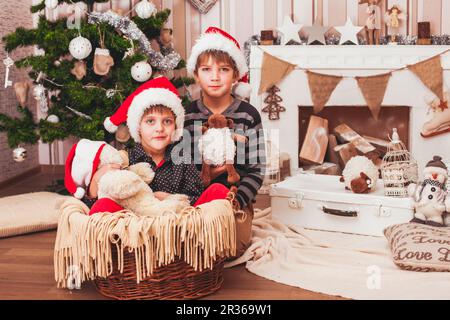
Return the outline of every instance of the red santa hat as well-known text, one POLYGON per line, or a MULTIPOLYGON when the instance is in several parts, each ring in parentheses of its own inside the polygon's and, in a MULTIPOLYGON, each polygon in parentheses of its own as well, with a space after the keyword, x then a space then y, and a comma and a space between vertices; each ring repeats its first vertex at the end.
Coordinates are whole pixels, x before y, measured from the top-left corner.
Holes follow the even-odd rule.
POLYGON ((83 139, 72 146, 65 163, 65 181, 64 181, 66 189, 78 199, 83 198, 95 172, 96 172, 99 166, 105 164, 111 164, 115 163, 121 165, 123 164, 123 160, 119 152, 107 143, 100 141, 94 141, 83 139))
POLYGON ((239 74, 239 83, 235 86, 233 90, 235 94, 242 98, 249 98, 251 91, 251 87, 248 81, 248 68, 245 57, 240 48, 238 41, 225 31, 215 27, 209 27, 200 37, 196 42, 192 49, 191 54, 187 62, 187 66, 186 67, 189 75, 193 75, 194 73, 198 58, 203 52, 214 50, 225 52, 233 59, 236 64, 239 74))
POLYGON ((167 78, 161 76, 148 81, 143 84, 139 87, 130 95, 126 99, 112 117, 107 117, 104 122, 104 127, 111 133, 115 132, 120 124, 126 122, 131 135, 135 142, 140 143, 139 128, 142 117, 145 111, 152 106, 158 105, 162 105, 172 110, 175 115, 176 130, 172 138, 174 142, 181 138, 184 125, 185 112, 178 94, 177 90, 167 78))

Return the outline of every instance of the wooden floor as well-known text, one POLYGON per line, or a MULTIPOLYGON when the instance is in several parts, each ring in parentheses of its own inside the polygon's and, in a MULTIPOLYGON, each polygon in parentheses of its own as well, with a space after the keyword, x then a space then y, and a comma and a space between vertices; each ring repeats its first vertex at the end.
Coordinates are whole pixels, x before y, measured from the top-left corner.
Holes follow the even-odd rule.
MULTIPOLYGON (((82 283, 82 289, 70 291, 66 289, 56 289, 53 270, 53 248, 56 235, 56 231, 50 231, 0 239, 0 300, 9 299, 38 299, 97 300, 108 299, 98 293, 92 283, 82 283)), ((286 299, 340 299, 337 297, 329 296, 308 291, 302 289, 284 285, 259 277, 248 272, 243 265, 224 270, 224 283, 221 289, 217 292, 203 299, 245 300, 254 299, 269 299, 273 300, 286 299)), ((0 197, 28 192, 41 191, 56 178, 61 178, 61 176, 45 174, 40 173, 16 184, 0 190, 0 197)), ((268 196, 258 195, 256 208, 266 208, 270 202, 268 196)))

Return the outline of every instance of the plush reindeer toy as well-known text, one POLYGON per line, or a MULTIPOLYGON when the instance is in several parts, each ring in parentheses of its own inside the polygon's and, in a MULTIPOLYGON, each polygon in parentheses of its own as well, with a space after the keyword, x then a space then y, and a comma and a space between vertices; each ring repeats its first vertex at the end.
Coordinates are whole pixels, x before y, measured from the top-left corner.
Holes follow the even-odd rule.
POLYGON ((198 147, 203 160, 201 174, 202 180, 205 186, 209 185, 211 181, 211 167, 215 167, 225 165, 228 176, 227 181, 230 185, 234 185, 241 179, 234 166, 234 159, 236 152, 236 148, 235 141, 239 141, 246 142, 247 139, 243 136, 232 133, 231 130, 234 126, 234 123, 232 119, 228 119, 224 116, 220 114, 214 114, 209 117, 207 122, 202 127, 202 136, 199 140, 198 147))

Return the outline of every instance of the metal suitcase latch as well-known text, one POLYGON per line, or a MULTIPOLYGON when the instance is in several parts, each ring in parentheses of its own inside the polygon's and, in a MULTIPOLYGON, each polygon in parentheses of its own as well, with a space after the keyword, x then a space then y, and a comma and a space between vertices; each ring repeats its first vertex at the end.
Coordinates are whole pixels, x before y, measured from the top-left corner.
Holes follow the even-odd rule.
POLYGON ((295 197, 290 197, 288 200, 289 207, 294 209, 298 209, 302 208, 302 204, 304 197, 304 193, 298 192, 299 193, 295 193, 295 197))
POLYGON ((378 211, 378 216, 381 217, 390 217, 392 213, 392 212, 391 208, 382 206, 383 205, 380 205, 378 211))

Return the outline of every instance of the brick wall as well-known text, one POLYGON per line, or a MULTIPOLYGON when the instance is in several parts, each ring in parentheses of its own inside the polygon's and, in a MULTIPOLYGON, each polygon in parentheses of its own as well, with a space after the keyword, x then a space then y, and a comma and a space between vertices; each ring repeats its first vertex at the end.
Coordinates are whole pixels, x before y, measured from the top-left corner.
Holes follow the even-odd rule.
MULTIPOLYGON (((20 174, 39 165, 38 149, 37 145, 26 145, 28 156, 24 162, 16 163, 12 158, 12 152, 7 143, 7 138, 5 133, 0 133, 0 183, 4 181, 20 174)), ((2 10, 0 10, 0 38, 13 31, 20 26, 27 28, 32 28, 33 24, 30 9, 32 0, 23 0, 19 1, 2 1, 2 10)), ((13 87, 4 88, 5 70, 2 60, 6 58, 3 42, 1 42, 0 49, 0 112, 15 116, 19 116, 16 107, 18 105, 13 87)), ((9 79, 13 81, 13 83, 21 81, 31 81, 28 76, 26 70, 18 70, 13 66, 10 70, 10 75, 9 79)), ((15 61, 24 57, 33 52, 33 48, 28 48, 24 49, 20 48, 12 52, 11 57, 15 61)), ((31 88, 28 97, 28 106, 36 117, 36 103, 31 94, 31 88)))

